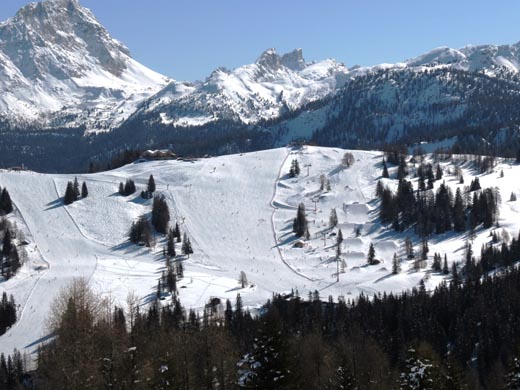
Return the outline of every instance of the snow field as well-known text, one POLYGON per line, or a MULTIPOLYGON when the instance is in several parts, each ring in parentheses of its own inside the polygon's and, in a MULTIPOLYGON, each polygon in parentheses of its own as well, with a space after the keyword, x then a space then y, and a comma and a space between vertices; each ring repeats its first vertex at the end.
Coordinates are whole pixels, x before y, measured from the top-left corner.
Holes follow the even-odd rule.
MULTIPOLYGON (((464 259, 467 234, 448 233, 430 237, 427 267, 419 271, 414 270, 413 261, 404 259, 404 240, 410 236, 418 254, 420 241, 410 230, 400 234, 378 222, 379 203, 375 196, 375 186, 382 172, 382 153, 353 151, 355 163, 348 168, 341 165, 344 149, 307 146, 301 149, 286 148, 190 161, 156 161, 129 165, 113 171, 78 176, 79 182, 87 181, 89 196, 65 207, 61 201, 66 185, 75 176, 8 172, 0 172, 0 185, 8 188, 17 209, 13 216, 30 241, 28 249, 30 259, 17 276, 6 282, 0 282, 0 291, 12 293, 20 307, 20 320, 0 340, 0 352, 9 353, 15 348, 31 353, 48 335, 46 322, 52 302, 56 295, 76 277, 85 277, 95 291, 124 307, 128 293, 134 293, 143 305, 154 299, 158 280, 165 268, 163 252, 165 238, 157 234, 152 249, 129 244, 126 237, 132 221, 151 212, 151 200, 140 199, 140 191, 145 188, 150 174, 154 176, 158 194, 163 194, 169 205, 172 225, 178 222, 182 233, 188 233, 195 253, 189 257, 179 255, 176 260, 184 263, 184 278, 177 283, 180 300, 185 307, 202 310, 211 298, 234 300, 239 292, 246 307, 255 310, 276 292, 282 293, 297 289, 302 297, 317 289, 324 299, 329 295, 353 298, 362 293, 399 292, 416 287, 423 279, 427 289, 432 289, 446 277, 430 272, 434 252, 448 255, 449 264, 464 259), (305 203, 311 239, 302 241, 303 248, 294 247, 298 240, 292 232, 292 224, 299 202, 305 203), (341 247, 345 268, 337 283, 336 242, 338 227, 342 230, 344 240, 341 247), (127 197, 117 194, 118 184, 128 178, 135 180, 138 192, 127 197), (374 244, 379 265, 368 266, 366 260, 369 244, 374 244), (293 159, 298 159, 301 170, 299 177, 289 178, 288 173, 293 159), (392 275, 392 260, 394 253, 403 259, 400 274, 392 275), (337 210, 338 226, 332 229, 328 226, 331 208, 337 210), (244 289, 237 283, 240 271, 245 271, 249 283, 244 289), (322 173, 330 182, 330 191, 320 189, 320 177, 322 173)), ((500 160, 492 173, 478 174, 470 162, 460 162, 467 186, 474 176, 478 176, 482 187, 498 186, 502 195, 499 233, 504 228, 510 236, 517 235, 520 228, 519 205, 508 200, 512 191, 520 196, 520 166, 500 160)), ((460 184, 454 174, 454 162, 440 162, 445 171, 443 179, 454 191, 460 184)), ((473 241, 474 254, 478 255, 482 244, 490 242, 490 230, 478 229, 473 241)), ((395 189, 398 182, 393 179, 384 179, 385 184, 395 189)), ((390 176, 395 178, 396 168, 389 166, 390 176)), ((410 165, 411 181, 418 186, 410 165)), ((177 254, 182 251, 177 243, 177 254)))

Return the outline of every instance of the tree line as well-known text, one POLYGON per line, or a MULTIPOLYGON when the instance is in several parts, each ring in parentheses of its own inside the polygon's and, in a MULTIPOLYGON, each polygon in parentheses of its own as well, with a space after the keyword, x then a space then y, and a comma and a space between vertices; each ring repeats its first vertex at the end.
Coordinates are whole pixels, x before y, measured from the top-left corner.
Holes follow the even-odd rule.
POLYGON ((469 229, 474 230, 480 225, 487 229, 491 227, 498 221, 499 204, 501 200, 500 194, 497 188, 487 188, 482 190, 476 178, 465 195, 458 187, 454 196, 451 188, 443 182, 434 194, 432 189, 427 189, 415 191, 411 182, 403 178, 399 182, 396 194, 379 180, 376 189, 376 195, 381 199, 380 214, 381 222, 392 224, 394 229, 401 232, 413 226, 417 234, 423 237, 433 234, 442 234, 448 231, 464 232, 469 229))
POLYGON ((11 294, 8 299, 7 292, 2 292, 2 298, 0 301, 0 335, 4 334, 7 330, 11 326, 15 323, 17 319, 16 306, 13 296, 11 294))

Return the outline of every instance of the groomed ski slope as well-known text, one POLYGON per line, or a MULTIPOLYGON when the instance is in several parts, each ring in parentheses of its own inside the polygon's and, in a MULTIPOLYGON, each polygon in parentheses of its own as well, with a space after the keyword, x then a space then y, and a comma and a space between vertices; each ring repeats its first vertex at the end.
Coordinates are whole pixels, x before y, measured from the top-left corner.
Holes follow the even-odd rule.
MULTIPOLYGON (((382 153, 353 151, 355 163, 348 168, 340 164, 345 151, 337 148, 305 147, 301 149, 282 148, 267 151, 189 161, 159 161, 131 164, 113 171, 78 176, 80 183, 86 181, 89 191, 88 197, 65 207, 61 200, 66 184, 74 176, 41 174, 30 172, 1 172, 0 185, 7 187, 31 239, 40 252, 30 254, 32 259, 41 256, 40 262, 32 261, 13 279, 0 283, 0 293, 5 290, 15 295, 21 318, 0 340, 0 352, 9 353, 15 348, 31 353, 48 334, 46 322, 51 304, 59 291, 77 277, 86 278, 94 290, 124 306, 129 293, 136 293, 143 305, 154 299, 158 279, 165 267, 162 251, 165 241, 158 235, 153 249, 128 244, 126 236, 132 221, 151 211, 151 200, 140 199, 140 190, 145 188, 150 174, 154 176, 158 193, 163 194, 169 204, 172 223, 178 222, 182 231, 190 237, 195 252, 191 257, 177 256, 184 265, 184 278, 178 282, 179 297, 184 306, 201 310, 211 297, 234 300, 239 292, 245 305, 254 310, 277 292, 282 293, 297 289, 302 297, 317 289, 325 300, 327 296, 353 298, 361 293, 398 292, 416 287, 422 279, 430 290, 446 277, 429 271, 434 252, 446 253, 450 262, 463 260, 467 235, 450 233, 431 238, 428 266, 419 272, 413 270, 413 261, 403 261, 399 275, 391 275, 393 253, 403 257, 405 237, 413 238, 416 249, 419 241, 410 231, 400 234, 378 223, 378 202, 375 198, 375 186, 382 172, 382 153), (300 202, 305 203, 311 238, 298 249, 291 227, 300 202), (337 283, 335 255, 336 231, 327 226, 331 208, 336 209, 343 235, 342 256, 346 266, 337 283), (117 193, 118 183, 132 177, 139 189, 135 194, 125 197, 117 193), (370 243, 374 243, 380 265, 366 266, 366 255, 370 243), (297 159, 301 168, 300 176, 291 179, 288 174, 293 159, 297 159), (237 281, 240 270, 245 272, 250 283, 242 289, 237 281), (329 181, 330 191, 320 190, 320 177, 323 173, 329 181)), ((479 175, 482 187, 499 186, 502 196, 500 225, 511 235, 517 235, 520 228, 520 206, 508 200, 511 192, 520 193, 520 185, 513 179, 520 176, 520 166, 502 162, 489 174, 479 175), (499 177, 500 170, 504 170, 504 178, 499 177)), ((444 180, 455 191, 459 181, 447 172, 454 167, 451 162, 440 162, 445 171, 444 180)), ((489 230, 478 230, 473 245, 477 254, 482 244, 490 241, 489 230)), ((467 186, 475 174, 470 163, 462 163, 467 186)), ((396 180, 385 179, 388 186, 396 186, 396 180)), ((390 176, 395 176, 395 168, 390 168, 390 176)))

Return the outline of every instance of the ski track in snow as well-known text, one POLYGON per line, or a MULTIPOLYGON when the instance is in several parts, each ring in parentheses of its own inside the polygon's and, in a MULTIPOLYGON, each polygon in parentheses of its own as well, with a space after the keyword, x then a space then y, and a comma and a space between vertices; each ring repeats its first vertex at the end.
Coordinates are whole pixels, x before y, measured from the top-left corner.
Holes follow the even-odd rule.
POLYGON ((271 225, 273 233, 274 240, 274 244, 281 260, 291 271, 300 276, 310 281, 315 281, 316 279, 310 277, 299 271, 292 266, 284 257, 280 248, 280 243, 275 226, 275 218, 276 212, 280 208, 275 205, 280 203, 276 202, 277 193, 277 189, 281 182, 282 174, 284 168, 291 154, 292 153, 288 152, 285 158, 280 166, 278 173, 278 177, 274 184, 273 197, 270 203, 273 210, 271 217, 271 225))

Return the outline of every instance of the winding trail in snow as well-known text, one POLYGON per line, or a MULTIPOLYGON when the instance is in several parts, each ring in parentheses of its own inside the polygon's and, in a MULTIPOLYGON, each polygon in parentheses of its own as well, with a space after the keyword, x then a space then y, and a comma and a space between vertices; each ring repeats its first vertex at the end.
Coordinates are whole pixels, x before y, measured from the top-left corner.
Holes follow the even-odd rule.
POLYGON ((281 203, 276 200, 277 194, 277 188, 281 181, 282 171, 285 165, 291 154, 289 151, 286 156, 282 162, 279 168, 277 178, 274 183, 272 201, 271 199, 270 205, 273 209, 271 217, 271 229, 272 229, 275 246, 282 262, 294 273, 310 281, 316 281, 316 279, 310 277, 299 271, 290 264, 284 257, 282 252, 278 241, 278 237, 275 226, 275 216, 278 209, 277 204, 281 203))

